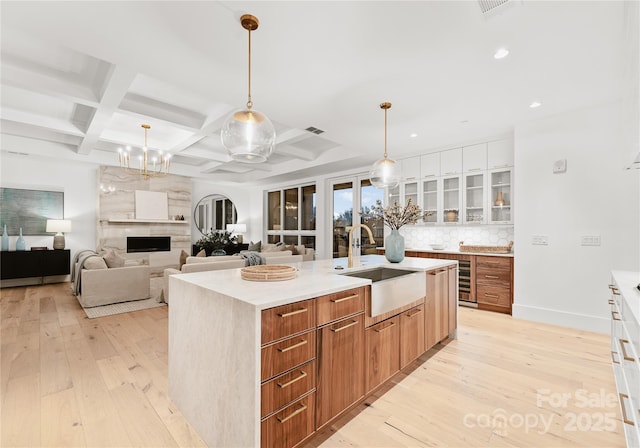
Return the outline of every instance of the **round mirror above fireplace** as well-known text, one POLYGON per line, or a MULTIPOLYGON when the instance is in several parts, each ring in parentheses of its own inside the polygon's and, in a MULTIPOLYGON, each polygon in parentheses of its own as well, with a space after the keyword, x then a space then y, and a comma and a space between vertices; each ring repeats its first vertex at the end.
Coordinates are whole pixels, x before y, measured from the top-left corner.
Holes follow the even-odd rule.
POLYGON ((194 212, 194 222, 196 226, 202 234, 206 234, 211 230, 226 230, 227 224, 236 224, 237 220, 237 213, 236 208, 232 201, 225 196, 220 194, 211 194, 202 198, 195 207, 194 212))

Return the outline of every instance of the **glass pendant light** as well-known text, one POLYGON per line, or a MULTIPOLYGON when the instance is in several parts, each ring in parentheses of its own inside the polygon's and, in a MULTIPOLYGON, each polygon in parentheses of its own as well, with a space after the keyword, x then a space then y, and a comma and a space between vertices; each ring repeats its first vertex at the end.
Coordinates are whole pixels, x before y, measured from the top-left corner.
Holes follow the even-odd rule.
POLYGON ((391 103, 385 102, 380 104, 380 108, 384 110, 385 119, 384 120, 384 157, 373 164, 369 174, 372 185, 377 188, 391 188, 395 187, 399 184, 401 176, 399 163, 389 158, 387 154, 387 110, 391 108, 391 103))
POLYGON ((228 151, 232 159, 243 162, 252 163, 260 163, 265 162, 274 149, 276 135, 274 126, 264 114, 252 109, 253 105, 251 97, 251 32, 259 27, 259 22, 256 17, 246 14, 241 17, 241 26, 249 32, 248 47, 248 99, 246 105, 246 109, 234 111, 224 122, 221 131, 221 137, 222 143, 228 151))

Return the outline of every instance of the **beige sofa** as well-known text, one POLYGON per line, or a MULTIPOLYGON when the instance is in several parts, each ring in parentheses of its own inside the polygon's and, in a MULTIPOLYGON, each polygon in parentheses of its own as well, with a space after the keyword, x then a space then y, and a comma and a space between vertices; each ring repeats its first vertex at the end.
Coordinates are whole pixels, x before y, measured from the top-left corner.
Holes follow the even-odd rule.
MULTIPOLYGON (((201 257, 191 256, 186 258, 186 263, 182 265, 181 269, 170 268, 164 269, 163 288, 161 298, 164 302, 169 303, 169 277, 173 275, 187 273, 208 271, 226 269, 240 268, 245 267, 246 263, 245 259, 238 256, 230 256, 217 256, 201 257)), ((280 264, 295 263, 303 261, 302 255, 292 255, 290 251, 281 251, 268 254, 261 254, 265 260, 265 264, 280 264)))
MULTIPOLYGON (((261 248, 260 255, 265 256, 272 256, 272 254, 279 254, 287 253, 291 254, 294 253, 290 250, 280 250, 276 244, 268 243, 262 243, 261 248)), ((302 255, 302 261, 314 261, 315 252, 313 248, 307 248, 303 245, 295 245, 295 255, 302 255)))
POLYGON ((122 302, 146 299, 150 298, 150 267, 145 265, 135 265, 116 268, 100 269, 81 269, 80 291, 77 297, 82 307, 86 308, 122 302))

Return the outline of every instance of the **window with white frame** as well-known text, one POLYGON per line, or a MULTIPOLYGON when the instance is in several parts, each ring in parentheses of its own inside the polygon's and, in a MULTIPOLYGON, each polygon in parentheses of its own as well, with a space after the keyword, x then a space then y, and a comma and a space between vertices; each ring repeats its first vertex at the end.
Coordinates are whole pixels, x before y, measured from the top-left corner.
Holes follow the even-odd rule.
POLYGON ((268 243, 276 243, 281 241, 286 244, 305 245, 305 247, 315 249, 316 243, 316 184, 311 184, 268 191, 266 197, 267 208, 266 213, 266 238, 268 243))

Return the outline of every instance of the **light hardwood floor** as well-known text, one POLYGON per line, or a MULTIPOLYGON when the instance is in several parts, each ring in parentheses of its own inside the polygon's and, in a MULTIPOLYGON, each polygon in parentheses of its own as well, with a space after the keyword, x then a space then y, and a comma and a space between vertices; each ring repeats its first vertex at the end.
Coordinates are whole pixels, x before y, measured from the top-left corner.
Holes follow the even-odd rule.
MULTIPOLYGON (((437 347, 393 379, 393 385, 382 390, 309 442, 306 447, 321 447, 533 446, 608 447, 625 446, 610 362, 608 336, 522 321, 500 314, 461 308, 458 339, 437 347)), ((167 397, 167 307, 89 320, 66 284, 0 289, 1 358, 0 387, 1 400, 0 439, 1 447, 26 446, 68 447, 72 446, 111 447, 200 447, 205 445, 167 397)))

